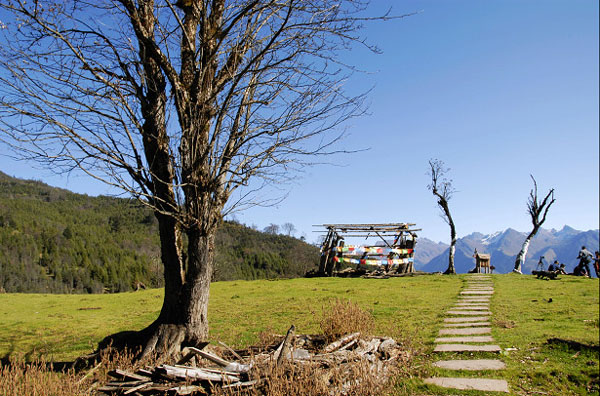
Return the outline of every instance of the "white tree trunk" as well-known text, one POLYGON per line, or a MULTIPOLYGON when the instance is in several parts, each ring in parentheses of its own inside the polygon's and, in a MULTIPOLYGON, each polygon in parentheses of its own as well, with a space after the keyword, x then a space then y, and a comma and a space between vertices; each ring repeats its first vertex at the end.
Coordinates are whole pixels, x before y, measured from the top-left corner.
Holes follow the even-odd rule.
POLYGON ((513 272, 517 273, 522 274, 522 268, 525 261, 526 256, 531 239, 531 238, 528 237, 524 242, 515 262, 515 266, 513 272))
POLYGON ((455 246, 456 242, 456 238, 452 238, 451 245, 449 249, 449 262, 447 270, 443 273, 448 274, 455 274, 456 272, 454 264, 455 252, 456 248, 455 246))

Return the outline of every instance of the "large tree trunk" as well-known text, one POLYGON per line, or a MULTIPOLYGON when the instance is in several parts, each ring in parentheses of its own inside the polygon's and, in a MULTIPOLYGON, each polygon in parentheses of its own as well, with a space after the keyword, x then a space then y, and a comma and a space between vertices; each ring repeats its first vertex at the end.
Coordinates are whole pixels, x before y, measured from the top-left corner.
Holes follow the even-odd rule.
MULTIPOLYGON (((214 244, 215 230, 203 236, 198 230, 187 231, 188 242, 186 266, 182 284, 179 286, 176 281, 168 282, 167 271, 165 275, 165 293, 161 313, 155 322, 141 332, 144 347, 142 357, 154 352, 158 352, 164 357, 177 355, 184 346, 197 346, 205 341, 208 336, 208 311, 209 293, 214 255, 214 244)), ((165 265, 166 270, 170 265, 165 265)))
POLYGON ((208 339, 208 319, 207 315, 211 277, 214 257, 214 244, 216 228, 205 234, 197 230, 187 231, 188 243, 185 261, 183 255, 180 237, 174 224, 163 218, 159 223, 162 259, 165 269, 165 289, 162 309, 157 319, 146 328, 138 332, 124 332, 111 335, 100 343, 99 351, 111 345, 116 349, 128 348, 139 353, 140 358, 156 353, 163 358, 177 357, 184 346, 198 346, 208 339), (185 272, 180 264, 185 262, 185 272))

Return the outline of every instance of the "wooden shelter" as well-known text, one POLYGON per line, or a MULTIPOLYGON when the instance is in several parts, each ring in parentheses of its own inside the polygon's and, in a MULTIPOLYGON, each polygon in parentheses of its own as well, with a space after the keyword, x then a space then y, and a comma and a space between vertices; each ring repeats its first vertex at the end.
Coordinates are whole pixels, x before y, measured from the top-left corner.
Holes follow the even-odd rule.
POLYGON ((357 269, 364 269, 373 268, 385 273, 401 273, 414 272, 414 251, 417 237, 416 232, 421 229, 413 229, 414 223, 389 223, 385 224, 324 224, 320 226, 325 228, 326 233, 321 248, 321 256, 318 274, 322 276, 332 276, 344 266, 355 265, 357 269), (350 245, 346 244, 345 238, 355 238, 376 239, 377 243, 368 243, 364 245, 350 245))
POLYGON ((475 257, 476 262, 476 266, 474 272, 477 273, 491 273, 490 264, 490 258, 491 258, 490 254, 486 254, 477 252, 477 249, 475 249, 473 257, 475 257))

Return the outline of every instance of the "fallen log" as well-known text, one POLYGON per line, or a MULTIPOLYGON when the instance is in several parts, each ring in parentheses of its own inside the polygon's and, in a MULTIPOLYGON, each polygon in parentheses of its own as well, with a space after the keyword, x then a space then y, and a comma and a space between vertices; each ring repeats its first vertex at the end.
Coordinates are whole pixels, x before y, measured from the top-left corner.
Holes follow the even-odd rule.
POLYGON ((153 383, 151 382, 146 382, 148 383, 141 384, 132 388, 131 388, 123 393, 124 395, 128 395, 138 391, 149 387, 153 385, 153 383))
POLYGON ((167 377, 188 380, 201 380, 215 382, 229 382, 227 383, 239 382, 239 377, 229 374, 220 374, 208 371, 202 368, 188 367, 183 368, 181 367, 165 365, 161 365, 154 370, 156 372, 167 377))
POLYGON ((251 380, 253 381, 239 382, 232 384, 224 385, 223 388, 225 389, 236 388, 234 389, 246 388, 254 386, 260 383, 262 381, 260 380, 251 380))
POLYGON ((358 331, 357 333, 353 333, 346 336, 328 345, 324 348, 324 353, 329 353, 334 351, 338 349, 347 343, 348 343, 356 339, 361 335, 358 331))
POLYGON ((116 369, 109 372, 108 371, 108 375, 114 378, 122 380, 144 381, 148 380, 151 375, 146 375, 136 374, 122 370, 116 369))

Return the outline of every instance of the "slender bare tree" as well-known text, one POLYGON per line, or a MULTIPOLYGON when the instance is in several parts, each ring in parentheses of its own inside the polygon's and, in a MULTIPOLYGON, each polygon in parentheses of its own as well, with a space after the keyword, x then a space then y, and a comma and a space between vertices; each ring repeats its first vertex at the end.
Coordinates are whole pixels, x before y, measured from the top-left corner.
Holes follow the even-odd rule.
POLYGON ((289 177, 291 171, 313 161, 314 156, 331 153, 339 135, 335 128, 348 119, 361 114, 364 95, 347 95, 342 86, 355 69, 340 62, 340 52, 361 44, 374 51, 359 34, 364 21, 391 17, 361 18, 369 1, 357 0, 109 0, 50 1, 0 0, 2 45, 0 49, 0 137, 22 157, 36 160, 59 172, 79 169, 136 197, 152 208, 158 221, 165 280, 164 302, 158 318, 145 329, 113 342, 118 345, 143 348, 142 355, 156 350, 167 356, 178 353, 182 345, 196 345, 207 339, 209 286, 213 263, 215 232, 224 215, 254 202, 252 193, 265 184, 289 177))
POLYGON ((266 226, 263 230, 263 232, 268 234, 275 235, 279 234, 280 227, 276 224, 272 223, 270 225, 266 226))
POLYGON ((549 208, 555 202, 554 195, 554 189, 550 189, 546 196, 540 201, 538 198, 537 183, 534 177, 530 175, 534 185, 534 187, 530 192, 527 204, 528 212, 531 218, 533 227, 531 232, 529 233, 524 242, 521 249, 516 258, 515 265, 513 272, 521 274, 523 265, 525 261, 527 252, 531 241, 537 233, 546 219, 549 208))
POLYGON ((455 247, 457 239, 455 225, 451 215, 448 203, 455 191, 452 185, 452 180, 445 177, 451 169, 445 167, 444 162, 437 159, 430 159, 429 164, 430 168, 428 173, 431 178, 431 183, 428 187, 436 198, 438 206, 442 212, 442 217, 450 227, 450 242, 448 267, 444 273, 445 274, 456 274, 454 263, 455 251, 456 247, 455 247))
POLYGON ((295 224, 289 223, 291 222, 287 222, 282 225, 283 232, 284 231, 287 236, 291 236, 295 233, 296 229, 294 225, 295 224))

